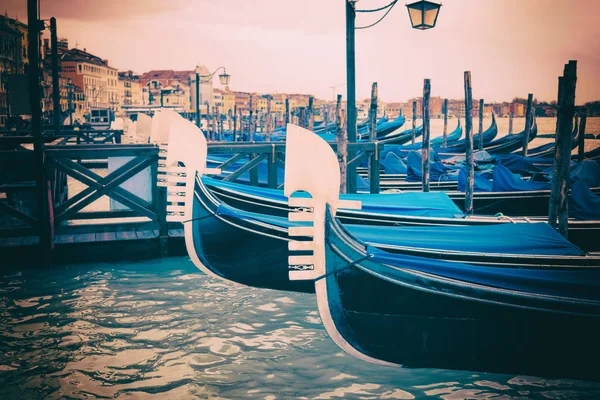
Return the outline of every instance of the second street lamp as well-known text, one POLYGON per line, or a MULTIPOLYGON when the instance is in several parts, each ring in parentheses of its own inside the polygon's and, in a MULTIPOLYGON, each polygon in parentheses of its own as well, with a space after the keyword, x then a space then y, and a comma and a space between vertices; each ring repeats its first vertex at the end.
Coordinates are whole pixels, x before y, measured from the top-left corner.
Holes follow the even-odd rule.
MULTIPOLYGON (((395 0, 384 6, 376 9, 366 10, 355 9, 355 5, 358 0, 344 0, 346 9, 346 51, 347 73, 347 137, 349 143, 356 142, 357 134, 356 92, 355 57, 355 30, 362 29, 366 29, 376 25, 384 19, 399 0, 395 0), (385 11, 384 15, 374 23, 366 26, 356 27, 355 24, 356 13, 371 13, 385 11)), ((441 5, 427 0, 421 0, 407 5, 411 22, 413 28, 421 30, 432 28, 435 26, 441 5)), ((356 193, 356 167, 351 166, 347 168, 347 189, 348 193, 356 193)), ((354 154, 348 152, 348 159, 352 159, 354 154)))

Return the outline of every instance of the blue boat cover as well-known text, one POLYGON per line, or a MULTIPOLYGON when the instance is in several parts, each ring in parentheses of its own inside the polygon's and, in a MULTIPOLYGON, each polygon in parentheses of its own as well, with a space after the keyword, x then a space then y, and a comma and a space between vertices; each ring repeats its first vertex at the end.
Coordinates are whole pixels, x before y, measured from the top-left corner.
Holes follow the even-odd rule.
MULTIPOLYGON (((412 216, 442 218, 453 218, 464 214, 444 192, 406 192, 404 193, 376 194, 342 194, 341 198, 347 200, 358 200, 362 202, 362 212, 378 214, 389 214, 403 216, 412 216)), ((210 187, 225 188, 240 193, 282 203, 287 203, 287 198, 281 190, 262 188, 239 184, 203 177, 204 184, 210 187)), ((293 197, 310 197, 305 193, 295 193, 293 197)))
POLYGON ((385 157, 382 162, 386 174, 407 174, 407 166, 405 162, 393 152, 389 152, 385 157))
POLYGON ((495 225, 465 226, 389 226, 347 225, 350 231, 363 241, 369 244, 384 244, 423 249, 491 254, 520 254, 559 255, 580 256, 586 253, 571 243, 546 223, 503 223, 495 225))
POLYGON ((584 181, 580 180, 576 180, 572 185, 569 200, 569 216, 578 220, 600 220, 600 196, 595 195, 584 181))
POLYGON ((546 166, 553 164, 549 163, 547 158, 537 157, 525 157, 514 154, 500 154, 495 156, 496 162, 497 165, 501 165, 507 168, 514 173, 539 173, 543 171, 541 165, 546 166))
POLYGON ((579 162, 571 169, 570 176, 571 183, 573 183, 577 180, 583 181, 587 186, 592 187, 596 187, 600 186, 600 165, 592 160, 583 160, 579 162))
MULTIPOLYGON (((435 151, 430 151, 430 182, 449 181, 456 181, 458 178, 458 167, 449 167, 440 162, 438 156, 435 151)), ((407 172, 406 181, 410 181, 414 182, 422 180, 422 157, 419 151, 411 151, 406 158, 407 172)))
MULTIPOLYGON (((375 245, 395 245, 422 249, 499 254, 583 256, 584 252, 565 239, 546 223, 505 223, 504 224, 481 226, 422 226, 400 227, 357 225, 345 225, 350 232, 365 243, 375 245)), ((291 222, 285 217, 261 214, 240 210, 221 203, 217 210, 217 214, 231 218, 270 224, 278 227, 285 228, 310 224, 309 222, 291 222)))
POLYGON ((438 276, 476 284, 484 285, 496 289, 503 289, 545 296, 555 296, 586 300, 600 300, 600 270, 595 268, 581 269, 549 269, 535 268, 529 269, 519 268, 485 267, 428 258, 389 253, 378 249, 372 246, 368 246, 366 251, 374 257, 370 259, 380 264, 371 269, 377 274, 385 276, 393 280, 403 281, 402 269, 419 271, 438 276), (386 264, 397 268, 390 268, 382 264, 386 264))
MULTIPOLYGON (((493 187, 492 181, 481 176, 479 173, 475 172, 474 175, 474 192, 491 192, 493 187)), ((466 172, 465 168, 460 168, 458 175, 457 190, 461 192, 466 192, 466 172)))
POLYGON ((494 169, 493 176, 493 185, 492 192, 519 191, 547 190, 551 189, 551 182, 539 182, 523 180, 521 176, 513 173, 505 167, 501 165, 497 165, 494 169))

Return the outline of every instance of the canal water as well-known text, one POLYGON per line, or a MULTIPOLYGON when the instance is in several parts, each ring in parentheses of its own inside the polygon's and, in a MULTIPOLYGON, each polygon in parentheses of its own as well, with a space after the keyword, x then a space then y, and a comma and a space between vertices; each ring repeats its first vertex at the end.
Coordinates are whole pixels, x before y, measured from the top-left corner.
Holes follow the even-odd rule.
POLYGON ((17 269, 2 274, 0 282, 0 399, 89 399, 93 398, 156 399, 218 398, 227 399, 335 399, 339 398, 392 399, 434 398, 450 399, 513 398, 558 399, 600 398, 600 383, 580 381, 433 369, 416 369, 381 367, 357 360, 343 353, 328 337, 320 323, 314 296, 242 287, 209 278, 198 271, 186 257, 136 263, 108 264, 86 264, 45 270, 17 269))

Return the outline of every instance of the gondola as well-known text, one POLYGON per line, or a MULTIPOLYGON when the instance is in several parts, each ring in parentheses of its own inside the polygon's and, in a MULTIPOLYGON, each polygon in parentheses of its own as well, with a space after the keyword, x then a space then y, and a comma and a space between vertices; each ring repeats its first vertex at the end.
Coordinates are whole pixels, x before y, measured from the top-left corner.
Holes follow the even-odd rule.
MULTIPOLYGON (((463 139, 452 145, 444 148, 439 148, 438 151, 441 155, 447 153, 453 155, 458 154, 465 153, 467 143, 466 139, 463 139)), ((492 121, 490 127, 482 133, 483 137, 483 141, 484 145, 491 142, 497 135, 498 129, 494 114, 492 114, 492 121)), ((473 134, 473 142, 475 148, 479 142, 480 134, 473 134)))
POLYGON ((328 146, 309 139, 303 144, 291 143, 286 158, 285 194, 290 196, 298 192, 306 192, 311 196, 298 200, 290 199, 290 204, 305 211, 290 214, 290 219, 308 221, 312 226, 302 231, 290 231, 291 236, 302 235, 301 240, 290 243, 290 279, 314 282, 320 318, 332 340, 343 350, 359 359, 385 365, 445 368, 532 375, 600 379, 600 371, 596 366, 600 351, 600 268, 598 257, 582 256, 567 256, 563 265, 557 265, 554 259, 541 259, 537 265, 517 268, 502 264, 484 266, 446 260, 443 254, 436 260, 398 252, 393 254, 365 244, 335 219, 339 203, 337 159, 328 146), (294 154, 294 150, 308 145, 314 158, 320 160, 332 170, 327 172, 312 163, 307 163, 304 154, 294 154), (313 239, 307 242, 305 237, 309 232, 313 239))

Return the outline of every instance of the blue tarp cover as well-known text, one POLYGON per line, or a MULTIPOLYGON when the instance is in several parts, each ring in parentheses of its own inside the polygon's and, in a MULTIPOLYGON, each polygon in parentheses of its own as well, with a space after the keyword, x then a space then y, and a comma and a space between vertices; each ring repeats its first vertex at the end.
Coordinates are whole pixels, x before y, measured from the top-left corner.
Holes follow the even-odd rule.
POLYGON ((407 166, 405 162, 399 157, 395 154, 390 152, 385 157, 382 162, 386 174, 407 174, 407 166))
MULTIPOLYGON (((374 256, 372 260, 382 264, 390 265, 398 268, 419 271, 464 282, 475 283, 491 287, 549 296, 557 296, 589 300, 600 300, 600 270, 591 268, 587 269, 531 269, 492 267, 485 267, 420 257, 389 253, 378 249, 372 246, 368 246, 367 251, 374 256)), ((382 265, 373 268, 374 272, 398 280, 402 280, 401 272, 395 268, 389 268, 382 265)))
POLYGON ((572 185, 569 200, 569 216, 578 220, 600 220, 600 196, 595 195, 590 189, 586 183, 580 180, 576 180, 572 185))
MULTIPOLYGON (((339 197, 348 200, 360 200, 363 206, 361 211, 372 213, 443 218, 452 218, 464 214, 444 192, 431 192, 427 193, 417 192, 407 192, 405 193, 375 194, 346 194, 339 197)), ((211 178, 203 177, 203 182, 209 186, 227 188, 233 191, 265 199, 287 203, 287 199, 282 190, 260 188, 217 180, 211 178)), ((293 197, 308 197, 308 194, 296 193, 293 197)))
POLYGON ((572 185, 576 180, 583 181, 587 186, 592 187, 596 187, 600 186, 600 165, 592 160, 583 160, 578 163, 572 168, 571 167, 570 177, 572 185))
POLYGON ((348 229, 363 241, 372 244, 384 244, 426 249, 434 249, 452 251, 474 252, 489 254, 528 254, 551 255, 566 255, 579 256, 585 254, 582 250, 572 244, 546 223, 504 223, 495 225, 467 226, 388 226, 348 225, 348 229))
MULTIPOLYGON (((347 229, 360 240, 369 244, 380 245, 392 245, 435 250, 445 250, 496 254, 551 255, 580 256, 585 254, 582 250, 571 244, 546 223, 504 223, 504 224, 481 226, 431 226, 397 227, 359 225, 346 225, 347 229)), ((217 214, 228 217, 265 223, 284 228, 295 226, 311 224, 306 222, 289 222, 288 218, 243 211, 223 204, 218 207, 217 214)))
MULTIPOLYGON (((479 173, 475 172, 474 175, 474 192, 492 192, 493 185, 491 181, 481 176, 479 173)), ((465 192, 466 188, 466 173, 465 168, 460 168, 458 175, 458 179, 457 190, 461 192, 465 192)))
POLYGON ((494 170, 493 177, 493 185, 492 192, 519 191, 547 190, 551 189, 551 182, 535 182, 523 180, 520 175, 513 173, 502 165, 497 165, 494 170))

